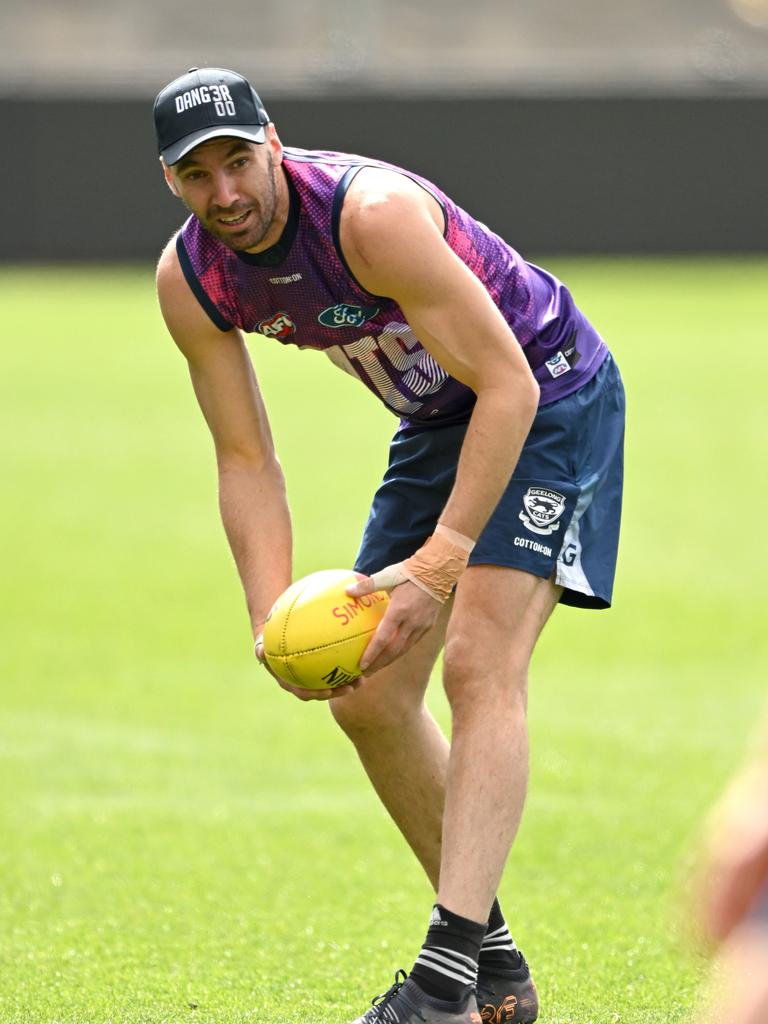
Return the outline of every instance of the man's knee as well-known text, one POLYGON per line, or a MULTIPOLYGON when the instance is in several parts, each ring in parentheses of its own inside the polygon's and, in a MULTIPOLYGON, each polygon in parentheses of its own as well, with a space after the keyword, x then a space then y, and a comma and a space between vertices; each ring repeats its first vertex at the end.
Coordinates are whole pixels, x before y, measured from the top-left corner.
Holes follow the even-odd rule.
POLYGON ((525 572, 489 565, 469 567, 459 584, 445 647, 444 676, 445 689, 454 717, 461 712, 472 713, 479 708, 516 706, 524 712, 526 702, 528 669, 532 652, 540 632, 563 591, 549 580, 540 579, 525 572))
POLYGON ((420 713, 423 703, 423 695, 428 680, 407 680, 397 676, 387 668, 368 680, 359 688, 347 696, 329 702, 334 719, 349 737, 374 731, 380 732, 401 728, 405 717, 420 713))
POLYGON ((329 702, 335 720, 352 739, 377 731, 401 728, 410 716, 417 716, 423 713, 425 692, 444 637, 449 609, 446 609, 436 626, 427 634, 404 656, 374 675, 352 693, 340 699, 329 702))
POLYGON ((461 632, 450 637, 445 647, 443 677, 445 693, 454 716, 468 710, 482 708, 499 701, 508 705, 518 703, 523 711, 526 705, 528 666, 530 652, 525 648, 507 644, 496 647, 492 644, 480 643, 468 633, 461 632))

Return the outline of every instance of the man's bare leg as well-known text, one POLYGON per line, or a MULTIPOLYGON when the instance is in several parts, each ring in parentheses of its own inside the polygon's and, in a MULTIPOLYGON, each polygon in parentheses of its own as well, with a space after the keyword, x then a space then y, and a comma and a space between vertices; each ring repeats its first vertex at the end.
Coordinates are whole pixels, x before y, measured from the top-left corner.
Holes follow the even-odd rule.
MULTIPOLYGON (((423 697, 445 630, 444 621, 403 659, 374 676, 365 687, 331 706, 335 716, 354 743, 378 794, 436 887, 442 869, 452 881, 440 887, 440 903, 471 921, 486 922, 493 897, 491 878, 498 882, 521 816, 527 782, 527 734, 525 718, 527 667, 533 646, 561 591, 549 582, 513 570, 483 567, 465 572, 458 597, 470 613, 450 620, 445 684, 452 707, 455 753, 423 705, 423 697), (461 824, 468 793, 491 805, 467 825, 461 824), (451 835, 466 828, 476 829, 467 863, 463 863, 467 849, 451 835), (485 759, 489 741, 499 747, 499 755, 492 757, 490 779, 485 759), (491 864, 486 866, 485 835, 491 836, 491 864), (445 807, 445 781, 452 791, 445 807), (474 672, 478 678, 465 684, 462 680, 474 672), (495 650, 497 654, 484 660, 483 653, 495 650), (497 667, 490 684, 489 666, 497 667)), ((483 1020, 502 1019, 522 1022, 535 1020, 538 1010, 536 991, 524 960, 500 951, 491 938, 485 968, 481 949, 478 998, 483 1020)), ((426 962, 423 949, 412 975, 422 987, 430 983, 418 961, 426 962)), ((496 919, 514 949, 497 903, 493 905, 496 919)), ((447 936, 443 931, 437 940, 442 957, 447 936)))
POLYGON ((551 582, 513 569, 477 565, 467 570, 459 585, 446 648, 445 683, 453 714, 452 749, 422 700, 448 624, 449 606, 436 626, 407 655, 375 675, 355 693, 329 704, 336 720, 352 740, 379 797, 418 858, 437 891, 439 882, 443 829, 451 839, 438 896, 464 915, 480 921, 493 899, 508 851, 520 822, 527 784, 527 671, 533 647, 562 590, 551 582), (473 863, 485 881, 477 883, 477 895, 470 895, 464 880, 474 877, 473 863), (443 822, 450 749, 451 753, 450 783, 451 795, 443 822), (497 816, 503 802, 495 794, 499 787, 508 796, 501 819, 497 816))
POLYGON ((550 581, 513 569, 490 566, 469 567, 459 583, 447 634, 444 666, 445 686, 452 712, 453 729, 447 780, 438 902, 460 916, 479 922, 486 921, 522 814, 528 775, 528 750, 526 716, 528 664, 537 639, 560 596, 561 588, 550 581))
POLYGON ((364 767, 379 797, 420 862, 436 891, 440 867, 443 806, 449 751, 448 741, 424 704, 424 696, 433 667, 443 643, 450 609, 448 604, 437 625, 402 658, 378 673, 352 694, 330 703, 334 717, 353 742, 364 767))
POLYGON ((560 596, 560 588, 549 581, 515 570, 489 566, 470 567, 461 580, 448 633, 445 683, 453 714, 452 748, 424 705, 423 697, 446 630, 447 610, 438 625, 405 656, 370 679, 366 685, 342 700, 330 702, 335 718, 353 742, 375 790, 427 873, 444 905, 473 920, 485 921, 522 814, 527 784, 528 760, 526 713, 528 663, 538 635, 560 596), (444 813, 446 778, 450 794, 444 813), (443 856, 442 843, 447 839, 450 847, 443 856))

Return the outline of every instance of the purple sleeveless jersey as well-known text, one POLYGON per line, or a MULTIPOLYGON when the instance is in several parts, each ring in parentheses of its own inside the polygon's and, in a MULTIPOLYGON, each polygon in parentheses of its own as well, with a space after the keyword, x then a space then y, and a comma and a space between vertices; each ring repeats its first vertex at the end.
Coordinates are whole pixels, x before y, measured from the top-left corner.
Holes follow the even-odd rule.
POLYGON ((187 282, 215 324, 224 332, 233 326, 290 344, 324 351, 335 364, 361 380, 406 425, 442 425, 468 419, 475 399, 473 392, 443 370, 423 348, 395 301, 367 293, 355 280, 345 262, 339 243, 339 218, 345 194, 356 173, 364 166, 376 166, 405 174, 433 195, 444 209, 446 242, 484 285, 520 343, 541 389, 541 405, 571 394, 592 378, 608 353, 604 343, 576 307, 568 290, 549 273, 523 260, 506 242, 467 214, 431 183, 401 168, 353 155, 285 148, 283 164, 291 196, 289 217, 281 239, 270 249, 260 253, 235 253, 210 234, 193 215, 177 235, 177 251, 187 282))

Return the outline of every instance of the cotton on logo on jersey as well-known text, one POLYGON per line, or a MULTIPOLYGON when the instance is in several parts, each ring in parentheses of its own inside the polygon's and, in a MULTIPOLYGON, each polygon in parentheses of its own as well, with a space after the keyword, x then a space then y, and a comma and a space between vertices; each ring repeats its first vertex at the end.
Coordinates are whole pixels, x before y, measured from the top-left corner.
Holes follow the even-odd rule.
POLYGON ((273 277, 269 278, 269 282, 272 284, 286 285, 298 282, 303 279, 302 273, 294 273, 289 275, 273 277))
POLYGON ((255 330, 268 337, 273 337, 279 340, 284 340, 296 332, 296 325, 286 311, 281 311, 271 317, 259 323, 255 330))
POLYGON ((217 85, 203 86, 186 91, 175 97, 176 113, 181 114, 194 107, 213 102, 218 117, 235 116, 235 107, 228 86, 224 84, 217 85))

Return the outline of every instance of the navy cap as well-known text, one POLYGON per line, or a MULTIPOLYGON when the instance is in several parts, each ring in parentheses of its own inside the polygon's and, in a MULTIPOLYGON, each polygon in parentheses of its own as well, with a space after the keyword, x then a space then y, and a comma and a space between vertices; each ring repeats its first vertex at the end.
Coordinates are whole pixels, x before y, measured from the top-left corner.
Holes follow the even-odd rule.
POLYGON ((246 78, 230 70, 215 68, 192 69, 165 86, 156 97, 154 104, 154 119, 159 152, 166 164, 173 165, 197 145, 209 139, 228 136, 243 138, 256 143, 263 143, 266 138, 265 126, 270 121, 259 97, 246 78))

